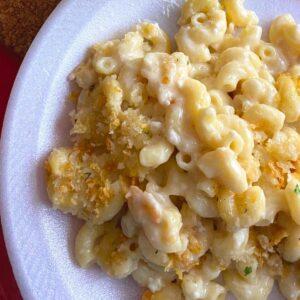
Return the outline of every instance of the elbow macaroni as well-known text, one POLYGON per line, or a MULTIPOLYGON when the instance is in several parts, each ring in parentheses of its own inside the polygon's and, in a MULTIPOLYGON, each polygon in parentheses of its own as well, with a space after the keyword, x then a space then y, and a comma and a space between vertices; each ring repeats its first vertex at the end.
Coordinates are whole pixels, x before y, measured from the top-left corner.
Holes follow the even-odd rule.
POLYGON ((206 177, 211 178, 217 179, 224 187, 232 191, 237 193, 241 193, 245 191, 248 186, 246 174, 244 170, 240 165, 237 160, 233 151, 229 149, 223 148, 219 148, 219 149, 208 153, 201 157, 199 161, 199 167, 206 177))
POLYGON ((94 262, 95 262, 96 257, 95 252, 94 246, 95 247, 96 240, 104 234, 104 230, 103 226, 97 226, 87 223, 83 226, 82 226, 76 237, 75 244, 75 256, 78 263, 81 267, 85 268, 87 267, 94 262))
POLYGON ((139 155, 141 165, 146 167, 155 168, 164 163, 168 161, 174 150, 174 149, 173 145, 172 145, 165 140, 157 140, 159 141, 155 141, 151 144, 144 147, 141 151, 139 155))
POLYGON ((263 191, 260 187, 255 186, 251 187, 243 193, 234 196, 231 192, 225 192, 221 193, 219 198, 218 205, 219 212, 221 217, 227 224, 229 228, 247 228, 254 225, 264 218, 265 214, 266 204, 265 206, 266 199, 263 191))
POLYGON ((163 288, 167 286, 173 281, 176 277, 175 273, 171 272, 164 272, 163 269, 159 268, 153 266, 153 267, 150 266, 145 263, 140 263, 137 269, 137 270, 134 271, 132 275, 134 280, 142 286, 150 289, 150 291, 154 293, 161 290, 163 288))
POLYGON ((225 299, 226 290, 220 285, 214 282, 204 280, 205 276, 200 270, 195 268, 191 270, 188 274, 184 275, 182 282, 182 286, 183 292, 185 299, 190 300, 197 300, 199 299, 212 300, 225 299))
POLYGON ((259 130, 265 131, 268 135, 272 136, 283 128, 285 119, 285 114, 280 111, 279 110, 268 105, 262 104, 255 104, 251 106, 244 112, 243 117, 246 120, 251 124, 252 124, 259 130))
POLYGON ((128 200, 129 209, 136 222, 142 226, 145 234, 154 248, 166 252, 166 253, 184 251, 184 244, 180 232, 182 225, 181 215, 175 205, 168 199, 159 194, 153 194, 146 192, 142 192, 139 188, 132 186, 126 196, 128 200))
POLYGON ((300 116, 300 97, 298 89, 298 80, 296 77, 294 80, 288 75, 283 74, 278 77, 277 82, 280 99, 279 107, 282 112, 286 115, 286 121, 290 123, 298 120, 300 116))
POLYGON ((241 88, 242 94, 245 98, 254 102, 256 102, 269 105, 270 106, 277 106, 278 102, 277 97, 278 99, 278 93, 276 89, 272 84, 265 80, 260 78, 261 79, 255 78, 250 78, 252 79, 248 79, 243 82, 241 88))
POLYGON ((299 264, 295 265, 285 265, 284 268, 284 272, 279 281, 279 287, 281 292, 286 299, 291 300, 297 300, 300 296, 300 287, 298 279, 299 277, 299 264))
POLYGON ((233 270, 226 270, 224 273, 224 279, 226 287, 232 292, 237 299, 254 300, 267 300, 269 295, 271 292, 273 286, 274 280, 269 276, 262 271, 256 273, 256 275, 254 279, 250 281, 246 280, 235 271, 233 270))
POLYGON ((258 74, 262 64, 259 58, 255 53, 250 50, 246 48, 238 47, 234 47, 227 49, 221 54, 216 64, 216 71, 218 72, 216 80, 216 86, 220 89, 226 92, 231 92, 236 90, 238 83, 242 80, 250 78, 255 78, 259 77, 258 74))
MULTIPOLYGON (((225 50, 229 48, 236 47, 248 47, 252 50, 256 49, 257 45, 260 43, 262 34, 262 29, 260 26, 252 25, 247 25, 246 27, 242 28, 241 28, 239 32, 234 32, 228 31, 225 35, 223 40, 220 44, 216 44, 215 47, 218 51, 225 50)), ((232 22, 231 25, 233 25, 232 22)))
POLYGON ((216 257, 221 264, 227 267, 231 260, 237 260, 245 254, 247 250, 247 244, 249 237, 249 230, 245 228, 244 229, 240 229, 235 232, 231 233, 227 232, 218 232, 213 238, 210 250, 214 257, 216 257))
POLYGON ((272 75, 276 75, 286 71, 288 68, 288 63, 278 48, 271 44, 270 43, 260 42, 258 46, 256 47, 255 51, 257 54, 265 64, 271 73, 272 75))
POLYGON ((178 23, 180 27, 175 37, 177 47, 173 53, 169 36, 156 24, 142 22, 122 38, 94 45, 83 62, 68 77, 78 86, 69 96, 76 107, 70 114, 73 126, 71 133, 73 147, 53 149, 46 162, 48 193, 54 207, 83 219, 85 223, 79 231, 75 241, 75 257, 79 265, 85 268, 97 263, 109 276, 120 279, 131 275, 138 284, 146 288, 141 300, 223 300, 229 291, 239 300, 266 300, 271 291, 274 279, 278 279, 280 290, 287 299, 295 300, 299 298, 300 224, 300 30, 291 15, 284 15, 273 20, 269 33, 270 42, 264 42, 256 14, 244 7, 244 0, 186 0, 178 23), (219 276, 225 279, 220 285, 219 276))
POLYGON ((222 3, 224 4, 225 8, 227 14, 229 19, 237 26, 244 27, 248 25, 254 25, 258 23, 258 18, 254 12, 246 10, 243 4, 244 4, 244 0, 223 0, 222 3))
POLYGON ((189 24, 182 26, 178 32, 175 37, 178 47, 179 51, 185 53, 190 59, 192 63, 197 63, 206 62, 211 59, 211 54, 209 48, 211 45, 222 41, 227 27, 226 16, 224 11, 219 9, 212 9, 205 12, 202 11, 192 16, 189 24))
POLYGON ((269 34, 270 41, 274 44, 279 46, 283 48, 289 58, 294 58, 295 56, 298 57, 300 53, 300 38, 299 29, 293 17, 289 14, 285 14, 276 18, 272 23, 269 34))

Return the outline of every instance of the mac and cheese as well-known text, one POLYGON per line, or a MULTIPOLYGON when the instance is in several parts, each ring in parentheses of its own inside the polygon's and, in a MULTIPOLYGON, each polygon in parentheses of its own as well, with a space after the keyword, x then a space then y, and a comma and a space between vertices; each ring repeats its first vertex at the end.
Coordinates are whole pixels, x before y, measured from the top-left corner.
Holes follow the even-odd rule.
POLYGON ((54 149, 46 161, 48 191, 53 207, 72 214, 85 221, 76 238, 75 247, 76 260, 82 268, 96 263, 109 275, 116 278, 124 278, 131 275, 136 282, 147 289, 142 296, 142 300, 199 300, 222 300, 229 291, 239 300, 266 300, 273 287, 274 279, 278 279, 280 288, 285 298, 295 300, 300 298, 299 268, 300 258, 300 84, 300 30, 291 15, 280 16, 272 22, 269 34, 270 42, 261 41, 262 31, 255 13, 245 8, 243 0, 185 0, 179 22, 179 29, 175 37, 178 49, 173 53, 169 37, 158 25, 145 22, 139 24, 122 38, 94 45, 83 62, 71 73, 70 78, 77 87, 70 94, 70 100, 75 103, 75 108, 71 113, 73 146, 54 149), (223 275, 223 284, 216 280, 223 275))

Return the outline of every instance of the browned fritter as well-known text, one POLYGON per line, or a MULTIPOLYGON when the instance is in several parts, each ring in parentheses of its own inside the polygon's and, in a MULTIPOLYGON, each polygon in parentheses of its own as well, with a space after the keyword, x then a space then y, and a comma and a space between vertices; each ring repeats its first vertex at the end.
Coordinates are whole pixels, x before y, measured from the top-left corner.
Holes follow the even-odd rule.
POLYGON ((3 43, 9 47, 13 48, 15 52, 23 56, 24 56, 36 34, 48 16, 56 6, 60 0, 0 0, 0 38, 3 43))

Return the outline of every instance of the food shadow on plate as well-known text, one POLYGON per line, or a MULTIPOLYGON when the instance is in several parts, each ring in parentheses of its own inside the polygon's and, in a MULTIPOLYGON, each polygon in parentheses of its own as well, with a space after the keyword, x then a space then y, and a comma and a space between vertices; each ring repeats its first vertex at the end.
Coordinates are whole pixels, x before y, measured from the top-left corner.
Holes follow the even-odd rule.
POLYGON ((53 148, 58 147, 66 147, 71 146, 70 135, 70 131, 72 127, 71 118, 69 115, 70 111, 75 107, 73 103, 68 99, 68 93, 73 90, 73 86, 70 84, 67 94, 64 99, 61 103, 61 108, 58 116, 56 119, 52 129, 50 134, 47 132, 47 137, 49 140, 48 144, 42 152, 42 155, 40 155, 36 164, 33 171, 36 179, 37 201, 42 203, 49 208, 51 207, 51 203, 48 196, 47 192, 46 171, 45 164, 47 159, 53 148))
POLYGON ((52 205, 47 192, 47 178, 45 166, 46 161, 53 148, 58 147, 66 147, 71 146, 70 135, 70 131, 72 127, 71 118, 69 115, 70 111, 75 108, 74 104, 68 99, 69 92, 74 89, 73 83, 69 83, 68 87, 64 93, 65 97, 62 97, 62 100, 59 104, 59 111, 55 114, 56 116, 53 123, 47 120, 47 123, 52 127, 46 129, 47 144, 41 152, 30 173, 32 173, 32 178, 35 178, 35 186, 36 196, 34 200, 36 205, 42 207, 42 210, 46 210, 53 220, 53 221, 58 223, 60 227, 65 227, 67 234, 67 250, 71 260, 76 266, 74 250, 75 238, 83 222, 75 217, 68 214, 65 214, 58 210, 53 210, 52 205))

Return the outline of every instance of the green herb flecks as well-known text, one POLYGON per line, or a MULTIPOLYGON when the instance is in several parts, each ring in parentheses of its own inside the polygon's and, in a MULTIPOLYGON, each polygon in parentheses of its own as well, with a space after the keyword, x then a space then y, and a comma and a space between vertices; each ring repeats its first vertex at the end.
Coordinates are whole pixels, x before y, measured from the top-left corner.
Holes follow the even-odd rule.
POLYGON ((245 266, 244 272, 245 276, 247 276, 252 273, 252 267, 248 266, 246 268, 245 266))
POLYGON ((300 185, 298 184, 296 184, 294 191, 297 195, 300 195, 300 185))

